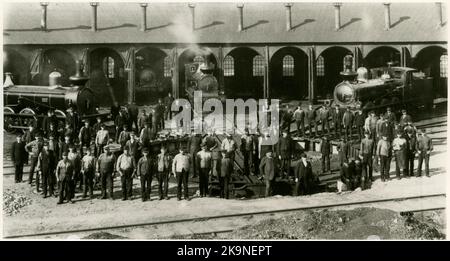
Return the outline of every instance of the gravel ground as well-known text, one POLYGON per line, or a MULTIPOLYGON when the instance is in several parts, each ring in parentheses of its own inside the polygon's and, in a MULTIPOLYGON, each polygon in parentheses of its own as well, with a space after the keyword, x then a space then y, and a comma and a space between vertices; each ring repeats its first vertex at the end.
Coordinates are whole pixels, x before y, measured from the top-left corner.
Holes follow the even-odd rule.
POLYGON ((16 214, 20 211, 20 209, 32 203, 31 199, 25 196, 18 193, 12 189, 5 189, 3 193, 3 210, 5 215, 10 216, 16 214))

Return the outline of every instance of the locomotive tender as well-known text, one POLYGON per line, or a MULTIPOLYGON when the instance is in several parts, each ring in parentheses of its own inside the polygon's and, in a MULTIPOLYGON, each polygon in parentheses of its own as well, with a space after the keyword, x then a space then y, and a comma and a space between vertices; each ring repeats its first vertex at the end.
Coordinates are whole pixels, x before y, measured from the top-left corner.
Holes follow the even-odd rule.
POLYGON ((349 74, 341 73, 344 77, 344 81, 338 84, 334 90, 334 104, 346 107, 350 106, 356 108, 360 107, 363 111, 374 110, 380 110, 389 106, 395 108, 404 107, 417 108, 424 104, 428 109, 433 103, 433 99, 432 78, 428 77, 412 68, 404 67, 388 67, 375 68, 371 70, 372 79, 367 79, 360 76, 356 79, 357 74, 347 73, 349 74))

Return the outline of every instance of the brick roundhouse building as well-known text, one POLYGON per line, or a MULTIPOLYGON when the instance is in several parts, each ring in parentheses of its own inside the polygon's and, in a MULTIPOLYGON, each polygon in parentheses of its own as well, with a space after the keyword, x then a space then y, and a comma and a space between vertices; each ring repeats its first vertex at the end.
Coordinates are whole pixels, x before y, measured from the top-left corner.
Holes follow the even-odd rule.
POLYGON ((146 104, 170 91, 177 97, 185 96, 184 64, 194 61, 209 61, 215 65, 214 75, 218 78, 220 90, 228 97, 257 98, 267 97, 288 100, 305 100, 312 102, 332 96, 335 85, 341 81, 340 73, 343 69, 343 58, 347 55, 353 55, 353 68, 365 67, 369 69, 393 62, 398 66, 417 68, 433 78, 436 96, 447 97, 447 24, 444 4, 436 3, 254 3, 238 4, 234 3, 88 3, 4 3, 4 72, 11 72, 15 84, 49 85, 48 75, 55 70, 62 74, 62 85, 69 85, 68 77, 75 74, 75 60, 81 60, 85 74, 90 77, 89 85, 104 105, 110 105, 112 101, 124 102, 135 101, 139 104, 146 104))

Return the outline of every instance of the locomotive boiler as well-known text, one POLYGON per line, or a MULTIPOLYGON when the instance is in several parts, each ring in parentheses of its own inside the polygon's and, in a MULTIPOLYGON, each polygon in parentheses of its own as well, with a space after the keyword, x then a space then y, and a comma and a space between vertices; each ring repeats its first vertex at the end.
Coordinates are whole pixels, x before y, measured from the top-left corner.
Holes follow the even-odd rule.
POLYGON ((432 83, 432 78, 428 77, 412 68, 404 67, 387 67, 375 68, 371 70, 372 79, 367 78, 364 71, 359 75, 354 72, 342 72, 344 80, 335 87, 334 92, 334 103, 344 107, 360 108, 365 111, 372 110, 380 110, 386 107, 398 108, 403 107, 417 108, 423 105, 427 107, 431 107, 433 102, 432 83))
POLYGON ((190 63, 185 65, 185 90, 188 98, 192 103, 194 96, 194 91, 201 91, 203 100, 211 98, 224 99, 219 91, 219 86, 218 82, 216 78, 213 74, 214 68, 214 64, 207 62, 200 63, 190 63))
POLYGON ((14 85, 10 79, 4 82, 11 82, 4 89, 4 125, 7 130, 27 128, 28 124, 33 124, 38 127, 40 121, 48 110, 53 110, 60 121, 64 121, 66 116, 66 111, 69 107, 75 109, 82 118, 89 118, 97 116, 105 116, 96 113, 96 103, 93 91, 89 88, 85 87, 85 83, 90 79, 82 75, 79 62, 77 62, 77 73, 69 78, 72 86, 68 87, 64 87, 58 84, 59 73, 53 71, 49 77, 50 86, 22 85, 14 85))

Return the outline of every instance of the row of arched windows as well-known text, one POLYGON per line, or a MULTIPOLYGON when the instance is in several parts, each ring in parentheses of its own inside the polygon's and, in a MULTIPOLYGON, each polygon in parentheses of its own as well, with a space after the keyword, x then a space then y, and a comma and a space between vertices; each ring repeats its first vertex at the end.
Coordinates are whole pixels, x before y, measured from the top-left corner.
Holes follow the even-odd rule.
MULTIPOLYGON (((295 60, 291 55, 285 55, 282 60, 282 76, 287 77, 294 76, 295 60)), ((265 64, 265 60, 263 56, 258 55, 253 58, 253 76, 264 76, 265 64)), ((111 57, 105 57, 103 61, 103 69, 105 74, 110 78, 114 78, 115 76, 114 65, 115 67, 114 59, 111 57)), ((234 76, 234 58, 231 56, 225 56, 223 63, 224 76, 229 77, 234 76)), ((440 58, 440 77, 447 78, 448 58, 447 54, 443 54, 440 58)), ((318 56, 316 63, 316 72, 318 77, 325 76, 325 67, 324 60, 323 56, 318 56)), ((171 77, 171 60, 169 56, 164 57, 164 77, 171 77)), ((206 60, 201 56, 197 56, 192 60, 197 63, 202 63, 206 60)))

